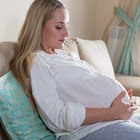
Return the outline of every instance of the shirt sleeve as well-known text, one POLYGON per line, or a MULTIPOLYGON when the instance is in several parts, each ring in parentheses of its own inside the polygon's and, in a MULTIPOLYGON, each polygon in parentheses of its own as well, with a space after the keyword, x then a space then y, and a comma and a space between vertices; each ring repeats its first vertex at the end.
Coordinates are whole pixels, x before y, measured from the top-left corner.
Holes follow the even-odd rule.
POLYGON ((34 97, 40 115, 47 126, 49 128, 54 132, 71 131, 77 128, 82 124, 85 119, 85 108, 82 104, 74 102, 65 102, 61 100, 60 99, 56 91, 56 85, 54 80, 49 69, 49 66, 39 57, 37 55, 32 65, 31 71, 30 73, 31 79, 32 93, 34 97))

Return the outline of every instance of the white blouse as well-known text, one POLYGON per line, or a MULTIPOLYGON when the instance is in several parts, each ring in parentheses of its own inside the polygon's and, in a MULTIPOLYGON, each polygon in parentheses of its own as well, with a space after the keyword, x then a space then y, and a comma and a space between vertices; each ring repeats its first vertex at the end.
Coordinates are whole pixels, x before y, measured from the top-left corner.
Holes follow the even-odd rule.
MULTIPOLYGON (((85 119, 85 107, 105 108, 110 106, 112 102, 124 88, 119 82, 96 72, 94 68, 85 61, 79 59, 79 58, 76 54, 67 52, 62 50, 58 50, 57 54, 47 54, 42 51, 37 51, 31 70, 31 81, 33 93, 40 115, 47 126, 49 128, 54 132, 57 138, 60 136, 65 135, 63 137, 67 140, 77 140, 98 129, 120 121, 122 120, 115 121, 105 122, 96 123, 91 125, 81 126, 81 125, 85 119)), ((126 94, 124 101, 127 101, 130 97, 126 94)))

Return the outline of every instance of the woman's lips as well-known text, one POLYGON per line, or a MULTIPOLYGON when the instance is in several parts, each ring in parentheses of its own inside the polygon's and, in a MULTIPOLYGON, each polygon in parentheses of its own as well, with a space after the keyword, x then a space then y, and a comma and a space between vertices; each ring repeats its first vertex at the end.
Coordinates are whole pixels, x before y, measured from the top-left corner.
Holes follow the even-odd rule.
POLYGON ((58 40, 61 42, 64 43, 65 41, 65 39, 58 40))

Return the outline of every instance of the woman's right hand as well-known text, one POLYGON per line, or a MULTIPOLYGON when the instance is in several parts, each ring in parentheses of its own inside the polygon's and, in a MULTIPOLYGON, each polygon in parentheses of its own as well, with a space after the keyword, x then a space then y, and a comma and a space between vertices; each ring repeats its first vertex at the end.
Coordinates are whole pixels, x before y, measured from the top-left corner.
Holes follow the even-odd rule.
POLYGON ((127 102, 122 102, 122 100, 126 94, 125 90, 124 92, 123 90, 116 98, 112 103, 111 107, 112 111, 113 114, 117 114, 116 115, 114 119, 119 119, 128 120, 134 113, 137 108, 135 102, 134 104, 131 100, 127 102))
MULTIPOLYGON (((107 108, 86 108, 86 114, 85 119, 82 125, 93 124, 93 123, 109 121, 118 120, 128 120, 134 113, 137 108, 136 107, 136 101, 131 97, 130 96, 130 100, 126 103, 125 104, 122 100, 124 97, 126 93, 125 91, 122 91, 114 100, 112 103, 111 107, 107 108)), ((129 95, 129 92, 133 92, 131 91, 133 90, 129 91, 128 92, 129 95)), ((132 93, 130 94, 131 95, 132 95, 132 93)))

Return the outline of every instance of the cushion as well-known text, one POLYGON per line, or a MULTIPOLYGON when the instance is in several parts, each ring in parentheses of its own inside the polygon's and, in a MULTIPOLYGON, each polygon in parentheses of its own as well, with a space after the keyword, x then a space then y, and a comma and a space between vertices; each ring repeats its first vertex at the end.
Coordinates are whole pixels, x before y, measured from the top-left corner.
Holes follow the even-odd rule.
POLYGON ((136 96, 140 96, 140 77, 136 76, 127 75, 121 74, 115 74, 116 78, 127 90, 131 88, 133 89, 135 97, 136 96))
POLYGON ((0 78, 0 121, 3 126, 3 127, 9 138, 9 139, 18 140, 22 139, 23 140, 41 140, 39 139, 48 140, 53 140, 55 139, 54 134, 49 131, 44 124, 38 115, 38 114, 32 106, 27 96, 21 86, 16 80, 12 74, 12 73, 10 70, 9 72, 0 78))
POLYGON ((16 43, 14 42, 10 42, 6 41, 8 42, 0 42, 0 76, 1 76, 8 72, 9 68, 9 61, 10 61, 14 54, 14 48, 16 47, 16 43))
POLYGON ((79 56, 78 49, 76 42, 70 38, 67 38, 64 44, 64 47, 62 49, 64 50, 71 51, 75 53, 79 56))
POLYGON ((115 77, 113 67, 109 54, 107 50, 106 43, 105 45, 104 41, 100 40, 88 40, 77 38, 73 40, 77 41, 76 42, 78 46, 79 55, 81 59, 85 60, 93 66, 98 72, 111 78, 115 79, 115 77))

